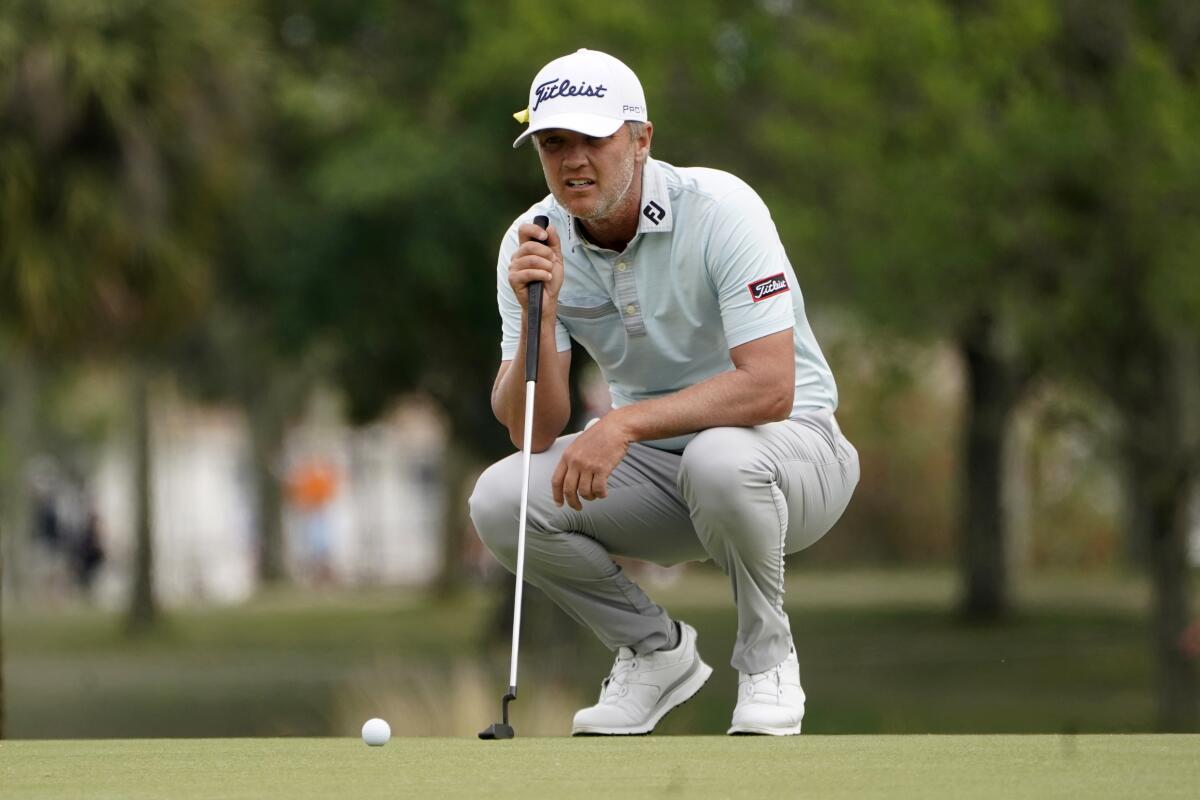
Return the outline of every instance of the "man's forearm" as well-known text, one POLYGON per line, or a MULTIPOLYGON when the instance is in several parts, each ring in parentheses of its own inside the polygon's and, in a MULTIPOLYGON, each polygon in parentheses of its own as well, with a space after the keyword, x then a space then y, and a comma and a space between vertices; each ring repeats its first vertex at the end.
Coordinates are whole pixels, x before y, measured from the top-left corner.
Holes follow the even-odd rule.
POLYGON ((627 441, 642 441, 675 437, 714 427, 747 427, 785 419, 793 407, 795 374, 793 330, 789 328, 731 348, 730 355, 734 368, 670 395, 640 402, 613 412, 614 418, 610 423, 618 426, 627 441))
POLYGON ((611 412, 612 420, 624 430, 632 442, 675 437, 714 427, 748 427, 787 418, 792 408, 794 388, 792 382, 785 385, 775 376, 762 375, 748 369, 733 369, 667 396, 641 401, 611 412))
MULTIPOLYGON (((532 449, 537 453, 547 449, 567 425, 570 416, 569 367, 564 369, 564 359, 557 351, 555 337, 555 306, 549 302, 543 309, 535 403, 532 449)), ((514 359, 497 379, 492 396, 492 406, 495 416, 508 430, 514 446, 522 448, 524 429, 526 342, 526 324, 523 318, 521 329, 522 333, 514 359)))

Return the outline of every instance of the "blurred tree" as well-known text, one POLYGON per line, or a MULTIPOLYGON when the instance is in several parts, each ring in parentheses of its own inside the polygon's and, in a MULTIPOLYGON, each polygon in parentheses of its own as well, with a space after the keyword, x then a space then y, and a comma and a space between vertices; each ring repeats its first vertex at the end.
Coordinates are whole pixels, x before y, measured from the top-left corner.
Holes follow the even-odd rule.
POLYGON ((1184 653, 1182 636, 1188 620, 1184 510, 1198 465, 1194 413, 1198 303, 1198 127, 1195 45, 1200 22, 1189 4, 1023 0, 977 3, 926 0, 907 3, 815 3, 754 39, 771 60, 752 80, 763 113, 749 122, 751 147, 777 167, 782 216, 799 226, 800 251, 845 267, 836 281, 847 301, 888 330, 950 338, 962 354, 968 385, 963 446, 963 610, 973 618, 997 618, 1009 607, 1000 483, 1002 433, 1022 389, 1036 371, 1081 378, 1106 394, 1127 422, 1122 448, 1129 475, 1131 528, 1147 548, 1155 591, 1161 727, 1192 730, 1196 724, 1195 664, 1184 653))
POLYGON ((137 486, 137 558, 129 620, 134 628, 151 622, 157 614, 153 595, 148 413, 150 379, 160 341, 201 308, 208 294, 210 245, 215 235, 214 213, 237 167, 235 153, 251 111, 247 96, 256 67, 253 21, 230 1, 198 5, 180 1, 113 0, 103 4, 17 1, 0 10, 0 215, 5 229, 0 244, 0 324, 7 339, 29 354, 131 354, 137 486))
MULTIPOLYGON (((244 211, 230 226, 235 235, 228 288, 243 316, 281 365, 303 353, 312 354, 345 393, 353 423, 367 422, 386 410, 400 394, 453 382, 474 355, 470 346, 459 348, 459 338, 470 339, 472 324, 461 321, 473 295, 453 298, 446 265, 463 262, 464 237, 454 232, 445 184, 455 158, 454 150, 440 147, 439 118, 445 107, 437 95, 437 79, 462 30, 460 13, 455 7, 363 0, 334 6, 318 2, 265 2, 278 60, 271 101, 272 142, 249 186, 244 211)), ((457 421, 456 430, 477 421, 479 409, 443 392, 433 392, 457 421)), ((487 449, 489 440, 468 437, 467 450, 487 449)), ((447 515, 447 532, 455 529, 447 515)))
MULTIPOLYGON (((25 467, 33 448, 31 440, 35 427, 36 413, 37 375, 28 359, 19 353, 5 353, 0 349, 0 462, 0 603, 9 588, 11 597, 20 598, 23 557, 22 546, 31 528, 31 513, 25 467), (7 577, 10 583, 7 587, 3 581, 7 577)), ((5 737, 4 669, 3 625, 0 623, 0 740, 5 737)))
POLYGON ((1002 447, 1008 420, 1037 367, 1037 351, 1029 346, 1021 322, 1032 295, 1019 237, 1010 221, 1021 216, 1038 186, 1031 166, 1011 142, 1011 128, 1020 121, 1026 82, 1044 58, 1054 27, 1045 2, 959 3, 921 0, 901 6, 885 2, 812 4, 756 35, 763 56, 749 82, 759 111, 749 122, 750 150, 774 170, 764 177, 803 260, 825 265, 822 284, 883 330, 951 340, 960 354, 965 380, 959 515, 962 613, 971 620, 1000 620, 1010 609, 1005 507, 1002 501, 1002 447))
POLYGON ((35 364, 23 353, 7 348, 0 344, 0 471, 0 558, 5 560, 9 571, 0 570, 0 579, 8 579, 6 586, 12 597, 19 600, 23 596, 25 576, 21 567, 26 563, 24 549, 31 525, 30 505, 28 501, 28 484, 25 467, 34 449, 40 376, 35 364))
POLYGON ((1200 19, 1193 4, 1169 1, 1153 3, 1110 2, 1098 7, 1076 2, 1062 3, 1062 30, 1054 48, 1060 104, 1032 121, 1069 139, 1071 148, 1057 144, 1042 154, 1048 212, 1030 220, 1029 234, 1052 244, 1039 265, 1047 292, 1042 340, 1061 371, 1100 390, 1112 404, 1124 423, 1117 442, 1124 463, 1129 534, 1139 543, 1154 589, 1153 641, 1158 669, 1158 724, 1165 731, 1200 730, 1200 692, 1195 654, 1188 651, 1187 638, 1193 616, 1188 555, 1189 508, 1200 472, 1200 261, 1200 19))
MULTIPOLYGON (((257 168, 244 175, 224 216, 220 255, 214 273, 214 296, 209 312, 185 329, 168 356, 174 372, 192 396, 204 402, 232 403, 243 411, 248 424, 257 539, 257 576, 262 587, 286 580, 283 522, 284 447, 288 422, 300 413, 314 385, 329 369, 319 347, 297 328, 294 290, 288 282, 312 216, 295 201, 296 190, 273 152, 258 152, 252 157, 257 168)), ((288 134, 267 132, 282 127, 278 114, 263 113, 261 143, 278 147, 288 134)))

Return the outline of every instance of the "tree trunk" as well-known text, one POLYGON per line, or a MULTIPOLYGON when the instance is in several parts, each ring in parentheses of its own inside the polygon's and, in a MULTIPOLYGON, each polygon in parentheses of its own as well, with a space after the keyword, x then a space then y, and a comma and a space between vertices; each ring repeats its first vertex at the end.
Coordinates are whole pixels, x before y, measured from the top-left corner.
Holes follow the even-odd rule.
POLYGON ((1003 447, 1007 425, 1017 401, 1022 383, 1011 363, 1000 354, 994 342, 994 325, 987 318, 974 322, 958 343, 965 364, 966 392, 962 439, 962 480, 960 500, 960 550, 962 586, 959 607, 963 617, 973 621, 998 621, 1010 612, 1008 554, 1005 539, 1006 523, 1002 478, 1004 471, 1003 447))
POLYGON ((1161 731, 1188 732, 1200 731, 1200 692, 1195 655, 1188 652, 1188 632, 1191 614, 1188 545, 1191 494, 1200 458, 1200 422, 1195 411, 1200 400, 1200 351, 1195 341, 1183 339, 1175 342, 1144 343, 1138 370, 1126 370, 1127 375, 1143 374, 1148 380, 1128 380, 1120 408, 1125 419, 1124 450, 1130 522, 1133 535, 1143 542, 1142 550, 1153 587, 1153 647, 1157 662, 1158 726, 1161 731))
POLYGON ((20 353, 10 352, 5 359, 3 394, 0 399, 3 403, 3 431, 6 457, 0 487, 0 555, 7 567, 7 575, 0 570, 0 589, 7 578, 9 595, 18 605, 25 594, 24 577, 27 573, 26 553, 32 521, 28 487, 27 466, 35 450, 37 438, 37 410, 39 387, 38 373, 30 359, 20 353))
POLYGON ((131 406, 134 437, 133 448, 134 465, 135 553, 131 598, 127 622, 130 632, 141 632, 158 621, 159 614, 153 586, 154 557, 153 536, 152 439, 151 435, 150 382, 149 369, 143 364, 136 364, 132 370, 131 406))
POLYGON ((476 463, 464 448, 451 440, 444 450, 441 472, 443 483, 442 548, 440 572, 436 584, 436 594, 443 599, 450 599, 457 596, 466 584, 466 576, 463 560, 468 524, 467 499, 473 487, 468 481, 474 475, 476 463))
POLYGON ((1190 620, 1190 588, 1187 552, 1189 494, 1187 481, 1164 459, 1155 459, 1142 452, 1128 457, 1131 521, 1145 542, 1146 563, 1153 588, 1153 646, 1157 663, 1158 729, 1169 732, 1192 732, 1200 727, 1200 694, 1194 657, 1186 651, 1186 634, 1190 620))
POLYGON ((0 396, 3 418, 2 433, 5 445, 5 463, 0 464, 0 740, 4 739, 6 726, 5 711, 3 628, 2 604, 6 586, 11 598, 19 601, 24 588, 22 584, 25 545, 30 531, 30 509, 26 481, 26 465, 33 450, 36 436, 38 379, 36 370, 28 358, 18 353, 9 353, 0 365, 3 369, 3 392, 0 396))
POLYGON ((252 457, 255 476, 259 551, 258 576, 261 584, 276 584, 285 580, 282 501, 280 467, 285 435, 284 417, 269 387, 260 393, 252 394, 247 404, 253 453, 252 457))

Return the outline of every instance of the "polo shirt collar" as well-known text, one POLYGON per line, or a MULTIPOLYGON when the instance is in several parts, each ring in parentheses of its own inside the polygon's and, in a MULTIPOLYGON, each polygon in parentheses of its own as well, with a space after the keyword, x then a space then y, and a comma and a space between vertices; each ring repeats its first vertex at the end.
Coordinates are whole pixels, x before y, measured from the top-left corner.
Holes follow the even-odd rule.
POLYGON ((640 211, 638 233, 659 232, 670 232, 673 226, 673 215, 665 172, 656 160, 648 158, 643 170, 642 199, 642 206, 640 211))
MULTIPOLYGON (((665 173, 657 161, 648 157, 643 169, 642 184, 642 205, 639 215, 638 235, 651 232, 667 232, 673 229, 673 215, 665 173)), ((578 221, 573 215, 567 214, 568 221, 567 232, 567 245, 570 250, 588 243, 579 230, 578 221)))

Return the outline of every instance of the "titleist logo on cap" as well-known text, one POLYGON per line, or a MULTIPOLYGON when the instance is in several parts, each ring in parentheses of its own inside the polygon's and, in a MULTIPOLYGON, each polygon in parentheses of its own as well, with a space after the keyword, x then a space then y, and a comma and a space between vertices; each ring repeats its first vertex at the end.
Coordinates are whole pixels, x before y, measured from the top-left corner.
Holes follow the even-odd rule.
POLYGON ((756 280, 748 285, 753 301, 758 302, 772 296, 789 290, 785 275, 782 273, 756 280))
POLYGON ((592 85, 585 83, 576 84, 567 78, 560 79, 554 78, 537 85, 534 90, 537 98, 533 104, 531 110, 536 111, 542 102, 561 97, 603 97, 609 88, 602 84, 592 85))

